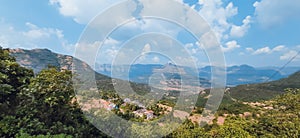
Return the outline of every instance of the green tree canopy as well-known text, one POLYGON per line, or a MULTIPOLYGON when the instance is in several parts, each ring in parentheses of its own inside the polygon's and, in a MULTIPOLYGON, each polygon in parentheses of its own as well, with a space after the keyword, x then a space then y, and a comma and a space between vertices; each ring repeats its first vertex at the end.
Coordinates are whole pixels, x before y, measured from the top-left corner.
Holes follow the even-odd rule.
POLYGON ((0 46, 0 95, 1 93, 0 102, 0 106, 1 110, 0 113, 3 114, 3 111, 6 111, 5 115, 6 113, 7 115, 7 111, 12 111, 12 110, 16 104, 17 104, 18 100, 16 100, 17 95, 22 88, 29 83, 30 78, 33 76, 33 71, 20 66, 16 61, 15 58, 11 57, 9 54, 9 50, 7 49, 2 49, 0 46), (6 110, 9 109, 11 110, 6 110))

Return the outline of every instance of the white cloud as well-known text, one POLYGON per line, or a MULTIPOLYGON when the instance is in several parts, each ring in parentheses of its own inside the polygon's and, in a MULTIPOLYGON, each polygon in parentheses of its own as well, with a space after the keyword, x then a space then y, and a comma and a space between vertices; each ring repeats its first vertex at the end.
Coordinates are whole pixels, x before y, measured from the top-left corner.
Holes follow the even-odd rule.
MULTIPOLYGON (((200 15, 210 24, 218 39, 221 40, 226 39, 230 36, 227 33, 232 27, 234 25, 227 20, 238 14, 238 8, 231 2, 224 6, 224 3, 220 0, 200 0, 197 4, 202 7, 199 11, 200 15)), ((76 0, 49 0, 51 5, 57 5, 61 14, 65 16, 73 17, 76 22, 83 24, 87 24, 90 20, 101 12, 120 1, 116 0, 90 0, 86 1, 76 0)), ((157 3, 151 1, 151 3, 144 3, 144 8, 143 13, 150 13, 154 15, 162 15, 159 9, 165 9, 166 5, 170 6, 172 3, 165 1, 160 1, 156 4, 157 3), (146 7, 149 5, 158 7, 156 8, 152 8, 146 7)), ((174 13, 174 10, 168 10, 171 12, 164 10, 164 16, 168 16, 178 18, 181 16, 181 11, 177 11, 180 14, 174 13)), ((239 30, 237 25, 233 27, 238 31, 240 30, 244 34, 246 33, 246 29, 249 28, 249 23, 245 23, 249 18, 248 16, 244 21, 244 26, 239 30)), ((175 0, 181 3, 184 2, 181 0, 175 0)), ((195 4, 190 7, 195 7, 195 4)), ((120 9, 121 11, 126 9, 120 9)), ((199 27, 199 22, 197 22, 197 23, 199 27)), ((106 23, 109 24, 111 23, 106 23)))
POLYGON ((147 58, 147 53, 151 52, 151 46, 148 42, 147 45, 146 43, 142 50, 139 58, 139 59, 136 61, 140 63, 141 62, 145 62, 146 59, 147 61, 146 56, 147 58))
POLYGON ((115 57, 118 53, 118 50, 114 47, 110 48, 112 49, 108 49, 105 51, 106 55, 106 56, 111 57, 108 59, 111 59, 115 57))
MULTIPOLYGON (((96 56, 95 54, 101 44, 101 42, 99 41, 95 41, 97 42, 89 43, 81 42, 76 44, 76 48, 74 52, 75 52, 74 56, 79 59, 90 65, 92 68, 95 63, 95 59, 96 61, 95 56, 96 56)), ((103 55, 105 54, 101 54, 99 55, 103 55)))
POLYGON ((279 52, 285 49, 285 46, 284 45, 280 45, 274 48, 273 49, 272 51, 277 52, 279 52))
POLYGON ((296 61, 300 60, 300 56, 298 52, 294 50, 291 50, 289 51, 281 56, 280 55, 280 60, 290 60, 294 58, 294 60, 298 60, 296 61))
POLYGON ((152 61, 156 63, 159 63, 160 62, 160 58, 156 56, 154 57, 153 57, 152 61))
POLYGON ((199 11, 200 15, 207 21, 216 35, 219 41, 223 42, 233 37, 241 37, 245 35, 250 28, 251 26, 252 21, 251 20, 251 16, 247 16, 242 22, 244 23, 240 26, 236 25, 228 20, 238 14, 238 7, 234 6, 233 2, 229 2, 226 6, 221 0, 199 0, 197 4, 191 7, 197 10, 196 7, 201 7, 199 11))
POLYGON ((203 35, 202 36, 200 39, 200 44, 196 44, 203 48, 207 50, 209 49, 213 49, 213 50, 219 47, 220 45, 216 39, 216 35, 215 37, 214 32, 210 31, 211 32, 206 33, 203 35))
POLYGON ((252 53, 255 55, 262 54, 267 54, 271 53, 272 50, 268 47, 265 47, 258 49, 252 53))
POLYGON ((228 35, 224 34, 231 26, 231 25, 228 21, 228 19, 234 16, 238 13, 238 9, 236 6, 235 8, 232 2, 231 2, 225 7, 223 7, 223 2, 220 0, 206 0, 204 1, 199 1, 199 5, 202 5, 202 7, 199 12, 203 17, 211 26, 216 35, 219 40, 226 39, 228 38, 228 35))
POLYGON ((265 27, 269 27, 280 24, 286 22, 290 21, 288 20, 299 19, 300 17, 300 1, 298 0, 261 0, 260 2, 256 2, 252 5, 255 7, 255 14, 259 23, 263 26, 265 27))
MULTIPOLYGON (((257 51, 253 51, 253 48, 252 50, 254 55, 263 54, 270 54, 274 52, 280 52, 284 50, 285 48, 285 46, 284 45, 280 45, 278 46, 277 46, 272 49, 268 47, 264 47, 256 50, 257 51)), ((250 47, 248 50, 251 51, 250 47)))
POLYGON ((73 17, 74 21, 81 24, 86 24, 94 17, 109 7, 118 2, 120 1, 116 0, 84 0, 86 1, 80 0, 49 0, 50 4, 55 5, 57 5, 59 9, 59 11, 62 15, 67 16, 73 17))
POLYGON ((40 27, 29 22, 25 24, 27 28, 24 30, 17 30, 11 25, 3 21, 0 21, 0 32, 1 30, 0 38, 1 44, 3 47, 16 48, 23 48, 27 49, 40 48, 46 48, 56 51, 54 52, 67 53, 73 51, 74 45, 70 44, 64 37, 63 31, 59 29, 54 28, 40 27))
POLYGON ((89 55, 89 53, 95 53, 97 54, 96 61, 98 63, 105 64, 110 63, 118 56, 124 56, 121 54, 123 54, 121 50, 120 52, 120 46, 121 42, 115 39, 109 37, 109 38, 106 39, 103 44, 99 41, 95 41, 94 43, 90 44, 82 45, 83 48, 86 48, 90 50, 90 52, 88 51, 84 51, 85 56, 86 55, 89 55), (101 48, 100 46, 101 44, 101 48))
POLYGON ((222 49, 224 52, 228 52, 238 48, 240 48, 240 44, 239 46, 238 43, 234 40, 232 41, 230 41, 225 44, 226 46, 227 47, 222 47, 222 49))
POLYGON ((198 58, 197 58, 193 56, 187 57, 178 56, 173 59, 176 65, 179 65, 193 67, 196 63, 197 65, 198 58))
POLYGON ((113 46, 120 44, 120 42, 112 38, 107 38, 104 42, 103 46, 104 45, 108 45, 113 46))
POLYGON ((149 52, 151 52, 151 45, 149 43, 145 45, 142 51, 142 55, 144 55, 149 52))
POLYGON ((247 32, 250 27, 251 20, 251 16, 247 16, 243 21, 243 24, 240 26, 232 25, 231 32, 230 30, 230 35, 233 37, 243 37, 247 32))
POLYGON ((254 49, 252 48, 248 48, 250 47, 246 48, 246 51, 249 52, 254 52, 254 49))
POLYGON ((185 50, 187 50, 190 54, 194 55, 195 54, 200 54, 198 53, 202 50, 201 47, 198 46, 199 44, 197 41, 195 45, 193 43, 189 43, 185 44, 184 48, 185 47, 184 51, 185 50))
POLYGON ((50 36, 53 35, 60 39, 62 39, 64 36, 62 32, 62 30, 50 28, 40 28, 35 25, 31 23, 27 22, 26 25, 28 28, 29 26, 29 30, 25 32, 23 32, 23 35, 29 38, 34 39, 40 39, 52 37, 50 36))
MULTIPOLYGON (((194 47, 194 44, 192 43, 189 43, 185 44, 185 47, 188 49, 190 49, 194 47)), ((198 43, 198 42, 197 41, 197 43, 198 43)))
MULTIPOLYGON (((202 7, 198 11, 202 17, 206 20, 211 27, 214 33, 208 32, 201 30, 203 28, 209 28, 203 22, 191 20, 188 20, 188 26, 198 26, 189 30, 194 30, 194 28, 200 28, 196 34, 202 34, 201 31, 206 32, 206 34, 201 37, 201 47, 205 49, 211 55, 219 54, 221 52, 220 45, 216 39, 222 42, 227 42, 229 37, 240 37, 245 35, 250 27, 250 21, 251 17, 249 16, 244 19, 242 26, 237 26, 228 20, 238 14, 238 9, 232 2, 225 4, 220 0, 199 0, 198 4, 202 7), (216 46, 218 48, 216 51, 216 46), (202 26, 204 27, 197 27, 202 26)), ((65 16, 71 17, 77 22, 83 24, 87 23, 95 16, 100 12, 112 5, 117 3, 117 0, 104 0, 100 1, 94 0, 83 1, 77 0, 50 0, 50 4, 57 5, 61 14, 65 16)), ((172 10, 166 10, 166 5, 175 9, 176 9, 176 3, 175 6, 171 5, 166 1, 146 1, 150 3, 145 3, 143 11, 140 13, 147 15, 147 13, 159 16, 159 18, 163 11, 164 16, 170 16, 171 19, 177 19, 186 21, 185 19, 190 16, 187 16, 190 11, 188 11, 184 15, 181 10, 176 11, 172 10)), ((141 30, 147 32, 147 30, 154 31, 161 30, 157 32, 162 32, 169 31, 167 34, 175 35, 178 34, 178 28, 168 25, 169 24, 164 25, 157 22, 154 22, 149 24, 144 25, 144 27, 138 26, 133 26, 136 28, 140 27, 141 30)), ((106 22, 101 24, 101 21, 99 24, 95 23, 95 25, 99 31, 104 32, 108 32, 111 28, 115 22, 106 22), (99 30, 99 25, 101 27, 99 30)), ((224 44, 223 50, 227 52, 235 49, 240 47, 235 40, 236 43, 232 42, 224 44)), ((132 8, 117 17, 123 18, 127 17, 132 16, 131 12, 132 8)), ((200 52, 199 48, 192 48, 188 50, 192 55, 200 52)), ((119 33, 127 35, 131 35, 126 33, 131 33, 134 31, 124 33, 119 33)), ((110 14, 110 16, 115 14, 120 12, 115 12, 110 14)), ((124 11, 121 8, 116 11, 124 11)), ((182 0, 176 0, 182 3, 182 0)), ((114 53, 113 51, 109 51, 110 53, 114 53)), ((133 4, 128 6, 134 6, 133 4)), ((106 18, 110 18, 108 15, 106 18)))

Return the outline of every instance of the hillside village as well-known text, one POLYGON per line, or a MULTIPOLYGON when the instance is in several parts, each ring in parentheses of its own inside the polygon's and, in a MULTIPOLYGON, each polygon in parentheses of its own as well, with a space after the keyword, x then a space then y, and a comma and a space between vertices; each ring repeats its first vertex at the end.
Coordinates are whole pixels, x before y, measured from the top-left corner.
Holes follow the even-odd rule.
POLYGON ((139 118, 143 118, 147 120, 155 119, 156 118, 162 114, 167 113, 164 111, 166 111, 164 107, 158 109, 160 109, 159 114, 155 114, 153 110, 149 109, 148 109, 143 105, 137 101, 132 101, 128 98, 125 98, 121 104, 120 106, 113 102, 117 100, 118 99, 106 99, 108 100, 100 99, 94 99, 83 102, 78 102, 80 103, 83 110, 84 111, 88 111, 94 109, 105 109, 108 111, 119 111, 123 114, 126 114, 126 112, 130 112, 134 114, 134 117, 139 118))

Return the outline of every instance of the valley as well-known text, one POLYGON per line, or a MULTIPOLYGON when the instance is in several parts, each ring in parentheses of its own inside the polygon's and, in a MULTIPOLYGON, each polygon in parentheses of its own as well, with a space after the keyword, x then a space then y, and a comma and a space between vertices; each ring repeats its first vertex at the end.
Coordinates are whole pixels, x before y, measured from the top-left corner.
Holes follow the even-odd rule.
MULTIPOLYGON (((96 118, 91 122, 100 125, 95 122, 109 121, 115 115, 127 120, 138 122, 144 122, 153 123, 168 116, 176 120, 173 126, 181 125, 174 132, 168 135, 168 137, 178 137, 189 134, 177 134, 183 131, 190 134, 204 135, 210 137, 229 135, 233 135, 240 136, 241 134, 249 136, 263 136, 272 135, 289 136, 294 137, 299 135, 299 124, 297 124, 299 117, 299 84, 300 72, 294 73, 285 78, 279 79, 267 82, 262 83, 258 83, 257 76, 265 74, 271 75, 275 70, 257 70, 245 65, 228 68, 230 74, 236 74, 231 76, 248 77, 243 75, 243 71, 252 74, 254 84, 245 84, 234 87, 228 87, 225 92, 219 108, 213 116, 207 116, 204 111, 207 100, 210 96, 209 79, 193 77, 188 71, 188 67, 179 67, 173 64, 159 65, 152 65, 152 71, 145 65, 132 65, 132 82, 129 83, 135 93, 129 94, 121 94, 113 88, 118 84, 127 83, 123 77, 113 79, 107 74, 102 75, 94 71, 85 63, 70 56, 57 54, 45 49, 28 50, 16 49, 10 49, 10 54, 16 58, 16 62, 22 66, 32 70, 38 78, 32 78, 31 83, 36 83, 40 85, 29 84, 28 89, 22 89, 19 91, 28 95, 44 97, 46 101, 40 101, 51 110, 57 106, 56 101, 72 104, 72 115, 76 115, 83 114, 90 117, 96 118), (65 95, 66 88, 51 83, 57 81, 54 74, 62 75, 72 69, 74 61, 81 67, 76 70, 91 72, 95 74, 96 88, 85 86, 86 90, 77 92, 75 96, 67 101, 57 98, 65 95), (286 131, 275 131, 261 130, 260 128, 274 129, 283 125, 289 129, 286 131), (182 102, 180 106, 176 105, 180 96, 184 96, 186 103, 182 102), (193 80, 188 83, 183 83, 179 80, 183 78, 193 80), (54 93, 47 98, 41 92, 52 93, 52 88, 54 93), (192 101, 197 96, 194 106, 189 106, 188 102, 192 101), (208 123, 200 127, 198 126, 200 121, 208 123), (223 129, 233 129, 235 132, 226 131, 223 129), (284 124, 277 124, 278 121, 284 121, 284 124), (43 86, 43 89, 39 89, 39 85, 43 86), (60 87, 62 91, 56 92, 60 87), (139 78, 137 74, 144 76, 139 78), (80 111, 76 113, 73 110, 80 111), (49 106, 49 99, 51 103, 49 106), (297 133, 290 133, 292 131, 297 133)), ((154 125, 151 133, 161 133, 156 130, 162 131, 167 129, 174 128, 165 123, 161 122, 157 124, 163 129, 156 129, 154 125)), ((67 83, 69 95, 74 95, 71 83, 67 83)), ((106 128, 115 130, 117 135, 123 135, 112 125, 106 128)), ((127 131, 137 135, 134 130, 136 126, 132 125, 127 131)), ((57 113, 45 112, 49 116, 54 117, 57 113)), ((46 109, 40 109, 34 114, 38 114, 46 109)), ((1 108, 5 108, 6 103, 1 103, 1 108)), ((61 110, 70 110, 62 105, 61 110)), ((37 106, 34 103, 27 106, 37 106)), ((69 81, 63 81, 58 83, 65 83, 69 81)), ((17 107, 22 109, 24 105, 17 107)), ((123 124, 115 123, 123 127, 123 124)), ((100 131, 97 135, 103 135, 100 131)), ((25 99, 24 104, 29 102, 25 99)), ((28 110, 24 108, 24 113, 28 110)), ((23 126, 28 132, 27 127, 23 126)), ((37 117, 42 121, 44 119, 37 117)), ((18 113, 10 113, 13 115, 18 113)))

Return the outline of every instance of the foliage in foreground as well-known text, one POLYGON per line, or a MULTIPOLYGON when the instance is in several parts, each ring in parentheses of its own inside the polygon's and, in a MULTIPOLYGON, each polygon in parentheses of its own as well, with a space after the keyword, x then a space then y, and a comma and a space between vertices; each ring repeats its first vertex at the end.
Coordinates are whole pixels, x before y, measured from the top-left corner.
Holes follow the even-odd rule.
POLYGON ((1 94, 0 105, 0 137, 14 137, 18 136, 20 137, 35 136, 39 137, 44 136, 55 135, 61 137, 69 135, 77 137, 94 137, 105 136, 85 119, 78 105, 72 101, 74 94, 71 78, 71 71, 59 71, 54 68, 41 71, 38 75, 34 77, 32 70, 21 67, 16 63, 14 58, 10 57, 8 50, 4 50, 0 49, 0 90, 1 94))

